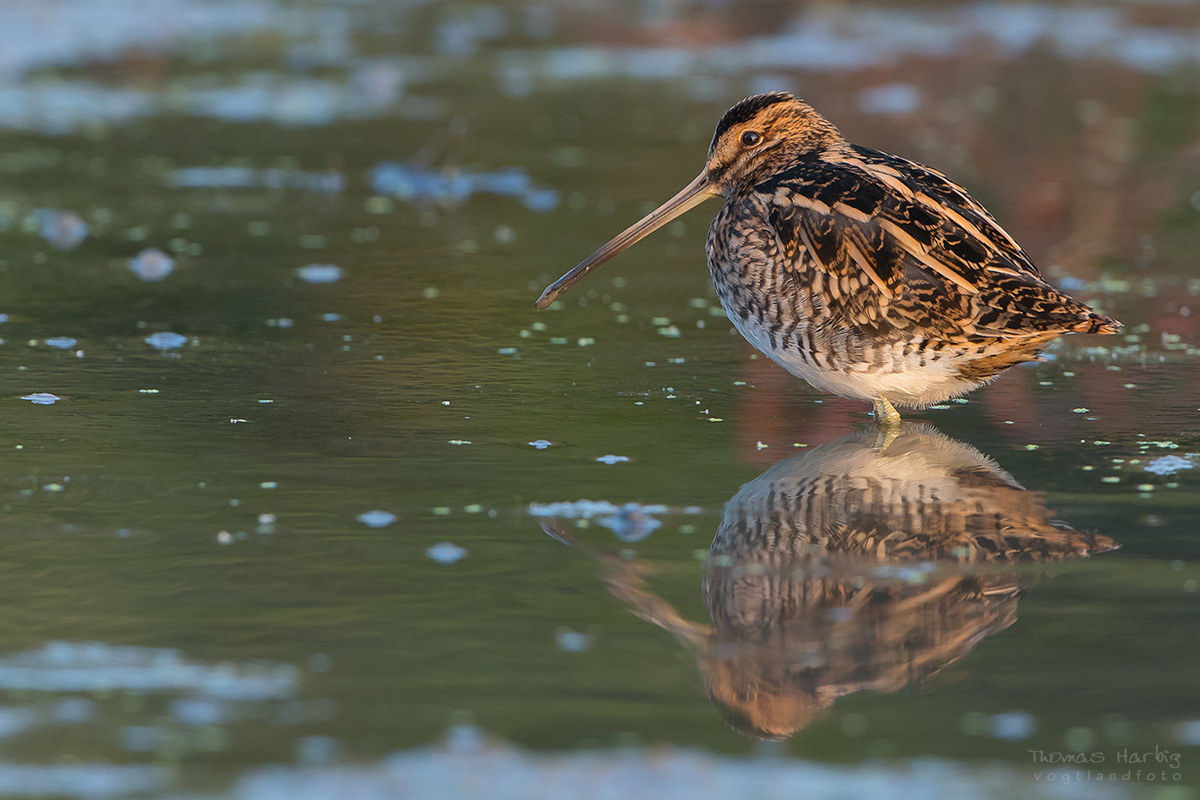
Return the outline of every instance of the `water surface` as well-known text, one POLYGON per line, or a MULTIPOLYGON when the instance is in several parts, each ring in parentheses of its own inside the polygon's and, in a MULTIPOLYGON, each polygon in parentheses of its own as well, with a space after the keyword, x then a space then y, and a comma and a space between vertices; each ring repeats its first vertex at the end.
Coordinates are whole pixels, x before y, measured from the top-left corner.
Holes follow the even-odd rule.
POLYGON ((631 7, 618 18, 578 4, 431 4, 37 0, 0 10, 0 356, 8 387, 0 480, 6 640, 0 646, 0 794, 57 797, 591 796, 794 796, 802 784, 812 796, 1195 797, 1200 757, 1197 517, 1200 507, 1196 308, 1200 304, 1197 25, 1185 6, 1165 4, 790 8, 776 3, 631 7), (902 447, 877 454, 863 405, 814 393, 731 336, 702 264, 703 235, 715 206, 698 209, 597 272, 546 313, 531 305, 543 286, 695 175, 719 113, 748 92, 782 88, 800 92, 855 141, 933 164, 970 186, 1058 284, 1127 324, 1121 337, 1073 337, 962 401, 913 415, 902 447))

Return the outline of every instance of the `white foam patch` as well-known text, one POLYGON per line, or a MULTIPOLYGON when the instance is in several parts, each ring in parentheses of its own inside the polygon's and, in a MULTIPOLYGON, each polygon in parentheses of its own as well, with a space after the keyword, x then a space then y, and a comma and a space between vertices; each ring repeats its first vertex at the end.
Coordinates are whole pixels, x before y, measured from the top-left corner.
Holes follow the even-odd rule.
POLYGON ((53 797, 76 798, 122 798, 165 789, 171 772, 165 767, 135 765, 91 764, 25 765, 0 762, 0 795, 9 798, 32 798, 53 797))
POLYGON ((1031 4, 980 3, 951 9, 894 8, 854 6, 843 11, 823 5, 801 14, 779 34, 708 48, 615 49, 596 46, 569 46, 546 51, 504 54, 501 60, 502 84, 505 72, 556 81, 590 80, 617 75, 650 80, 683 78, 715 71, 724 74, 795 69, 850 71, 890 65, 909 57, 950 58, 990 40, 1004 57, 1016 57, 1036 46, 1047 46, 1064 59, 1079 60, 1094 58, 1115 61, 1136 70, 1160 74, 1183 65, 1200 63, 1200 30, 1139 24, 1131 12, 1121 8, 1084 8, 1031 4))
POLYGON ((96 642, 50 642, 38 649, 0 657, 0 691, 74 692, 111 691, 184 691, 215 698, 233 700, 261 700, 290 698, 298 687, 299 671, 292 665, 267 662, 254 662, 243 665, 228 663, 210 664, 187 660, 177 650, 127 646, 114 646, 96 642))
POLYGON ((1100 784, 1038 783, 1028 771, 1004 766, 970 766, 942 759, 926 759, 837 767, 798 759, 721 756, 692 749, 665 746, 642 750, 625 748, 549 754, 534 753, 488 739, 471 727, 454 729, 443 745, 400 752, 376 764, 321 767, 266 767, 244 774, 230 793, 237 800, 324 800, 331 797, 352 797, 356 800, 443 800, 531 800, 568 798, 592 800, 644 797, 659 800, 702 800, 733 797, 820 800, 869 797, 873 800, 930 800, 947 797, 998 799, 1086 798, 1093 800, 1128 797, 1132 787, 1100 784))
POLYGON ((1148 463, 1144 468, 1146 472, 1158 475, 1171 475, 1187 469, 1193 469, 1195 465, 1191 461, 1186 458, 1174 455, 1167 455, 1155 459, 1148 463))

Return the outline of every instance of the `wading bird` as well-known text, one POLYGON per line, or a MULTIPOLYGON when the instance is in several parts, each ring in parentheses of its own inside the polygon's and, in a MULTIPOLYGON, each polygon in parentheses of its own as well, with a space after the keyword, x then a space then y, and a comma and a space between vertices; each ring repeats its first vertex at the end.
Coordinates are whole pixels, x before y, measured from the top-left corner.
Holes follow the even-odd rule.
POLYGON ((684 212, 713 196, 726 198, 707 235, 707 261, 719 299, 735 327, 753 345, 785 369, 822 391, 874 403, 876 420, 885 428, 897 429, 900 418, 894 406, 921 408, 976 389, 1015 364, 1036 359, 1041 346, 1068 332, 1115 334, 1121 324, 1050 286, 1018 244, 966 190, 936 170, 896 156, 849 143, 832 124, 806 104, 786 92, 750 96, 727 111, 717 125, 703 172, 671 199, 600 248, 544 291, 536 306, 545 308, 595 268, 684 212))

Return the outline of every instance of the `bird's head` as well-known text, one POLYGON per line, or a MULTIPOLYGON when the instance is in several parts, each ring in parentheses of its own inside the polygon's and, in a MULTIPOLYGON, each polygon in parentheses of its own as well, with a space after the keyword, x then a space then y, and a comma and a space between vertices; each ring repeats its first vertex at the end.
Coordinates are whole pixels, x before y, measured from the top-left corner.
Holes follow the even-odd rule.
POLYGON ((844 139, 833 125, 807 104, 783 91, 752 96, 736 104, 723 115, 716 128, 708 154, 703 175, 709 192, 725 196, 732 194, 739 187, 756 183, 769 175, 782 170, 795 160, 819 154, 844 144, 844 139))

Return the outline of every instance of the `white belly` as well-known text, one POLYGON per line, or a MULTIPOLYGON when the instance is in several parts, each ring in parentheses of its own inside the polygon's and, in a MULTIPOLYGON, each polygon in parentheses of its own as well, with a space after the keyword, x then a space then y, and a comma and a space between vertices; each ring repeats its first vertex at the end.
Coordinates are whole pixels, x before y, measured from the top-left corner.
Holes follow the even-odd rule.
POLYGON ((871 402, 882 396, 898 406, 923 407, 957 396, 980 386, 986 381, 969 381, 961 376, 951 358, 925 359, 918 353, 903 354, 905 343, 879 346, 885 348, 882 366, 866 361, 830 368, 823 354, 811 354, 794 348, 772 349, 765 329, 733 317, 733 324, 751 344, 793 375, 803 379, 818 390, 845 397, 871 402))

